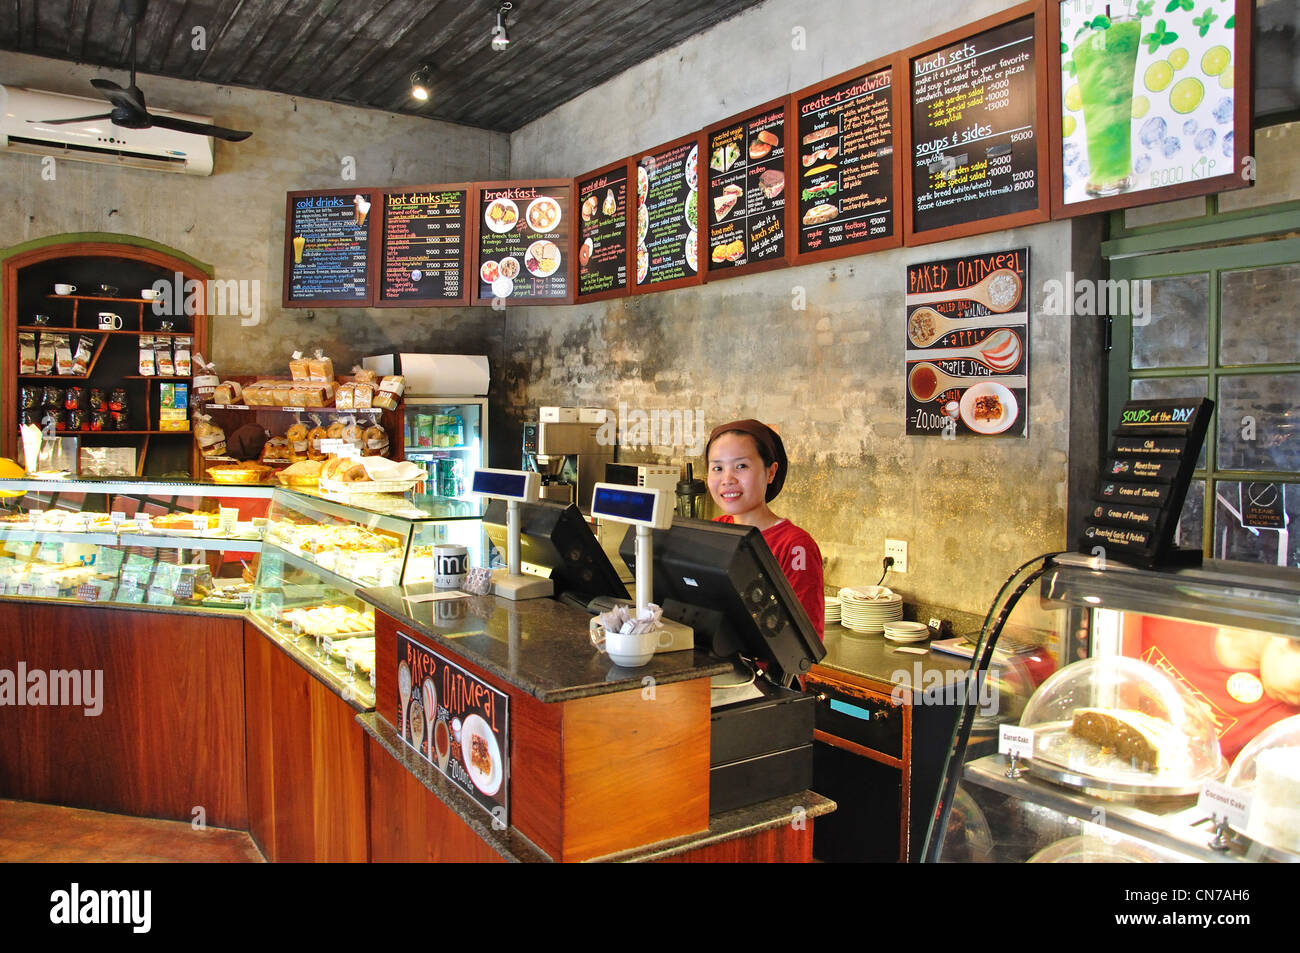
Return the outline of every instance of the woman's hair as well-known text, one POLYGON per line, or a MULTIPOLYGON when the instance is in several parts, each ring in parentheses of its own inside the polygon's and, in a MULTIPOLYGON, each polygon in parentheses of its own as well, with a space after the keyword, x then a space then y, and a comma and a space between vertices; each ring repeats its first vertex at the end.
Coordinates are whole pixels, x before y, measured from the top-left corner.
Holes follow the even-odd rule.
POLYGON ((777 463, 777 470, 765 493, 765 501, 770 502, 779 494, 784 484, 788 463, 786 452, 780 437, 772 428, 754 419, 743 419, 721 425, 712 431, 705 448, 706 467, 712 443, 719 437, 725 434, 736 434, 750 437, 754 442, 762 460, 765 470, 773 464, 777 463))

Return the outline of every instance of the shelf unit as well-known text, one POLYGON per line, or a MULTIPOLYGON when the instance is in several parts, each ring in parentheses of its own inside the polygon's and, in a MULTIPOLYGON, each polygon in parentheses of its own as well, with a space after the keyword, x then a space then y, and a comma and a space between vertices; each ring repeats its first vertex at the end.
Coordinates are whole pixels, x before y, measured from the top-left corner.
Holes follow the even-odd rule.
POLYGON ((116 387, 126 388, 129 403, 127 430, 59 430, 58 437, 72 438, 78 450, 86 446, 130 446, 136 453, 136 476, 201 471, 200 458, 189 430, 165 430, 159 427, 161 383, 182 383, 192 388, 192 376, 138 374, 138 341, 142 337, 191 339, 190 356, 209 350, 209 323, 206 314, 155 314, 157 301, 143 298, 80 293, 65 295, 51 293, 55 283, 72 283, 89 289, 106 282, 121 288, 148 288, 159 280, 205 282, 209 275, 193 262, 150 247, 123 242, 91 241, 48 244, 12 254, 2 262, 4 336, 2 412, 4 421, 0 454, 18 460, 22 448, 18 433, 23 409, 19 400, 19 387, 45 385, 80 386, 108 391, 116 387), (19 374, 19 334, 52 334, 89 338, 96 343, 85 375, 19 374), (99 329, 98 313, 111 312, 122 317, 121 329, 99 329), (37 313, 49 316, 44 324, 32 319, 37 313))

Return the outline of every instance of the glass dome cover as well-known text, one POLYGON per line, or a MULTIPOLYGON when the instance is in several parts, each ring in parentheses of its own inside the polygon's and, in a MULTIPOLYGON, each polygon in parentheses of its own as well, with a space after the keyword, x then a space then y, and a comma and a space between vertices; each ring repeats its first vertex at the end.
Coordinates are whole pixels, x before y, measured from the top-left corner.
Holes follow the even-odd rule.
POLYGON ((1040 686, 1026 706, 1019 725, 1034 729, 1034 756, 1030 766, 1036 773, 1070 786, 1160 796, 1195 794, 1201 783, 1221 775, 1225 766, 1211 714, 1188 690, 1151 664, 1124 657, 1097 657, 1076 662, 1056 672, 1040 686))
POLYGON ((1293 853, 1300 853, 1300 715, 1294 715, 1273 724, 1261 732, 1244 747, 1234 762, 1225 782, 1230 786, 1250 792, 1254 795, 1246 834, 1255 841, 1293 853))

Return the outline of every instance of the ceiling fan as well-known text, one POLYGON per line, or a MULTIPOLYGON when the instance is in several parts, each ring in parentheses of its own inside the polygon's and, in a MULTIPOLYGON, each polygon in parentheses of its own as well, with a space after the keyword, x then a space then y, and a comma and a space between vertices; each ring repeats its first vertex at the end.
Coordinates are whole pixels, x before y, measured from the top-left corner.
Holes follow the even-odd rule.
POLYGON ((90 82, 114 106, 110 113, 79 117, 41 121, 29 120, 49 125, 74 123, 108 118, 113 125, 129 129, 162 128, 180 132, 215 137, 226 141, 237 142, 248 138, 252 132, 235 130, 148 112, 143 92, 135 85, 136 69, 136 29, 144 15, 147 0, 121 0, 121 10, 130 25, 131 67, 130 85, 126 89, 111 81, 97 78, 90 82))

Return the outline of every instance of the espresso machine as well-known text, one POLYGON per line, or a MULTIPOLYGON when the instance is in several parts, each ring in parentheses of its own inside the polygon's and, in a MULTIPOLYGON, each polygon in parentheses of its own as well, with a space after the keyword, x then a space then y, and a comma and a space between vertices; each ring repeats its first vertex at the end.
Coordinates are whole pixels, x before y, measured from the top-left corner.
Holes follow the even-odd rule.
POLYGON ((540 497, 544 499, 577 503, 584 514, 589 512, 594 484, 604 479, 606 464, 614 460, 614 445, 602 446, 597 438, 601 424, 594 422, 541 420, 523 425, 523 468, 541 473, 540 497))

